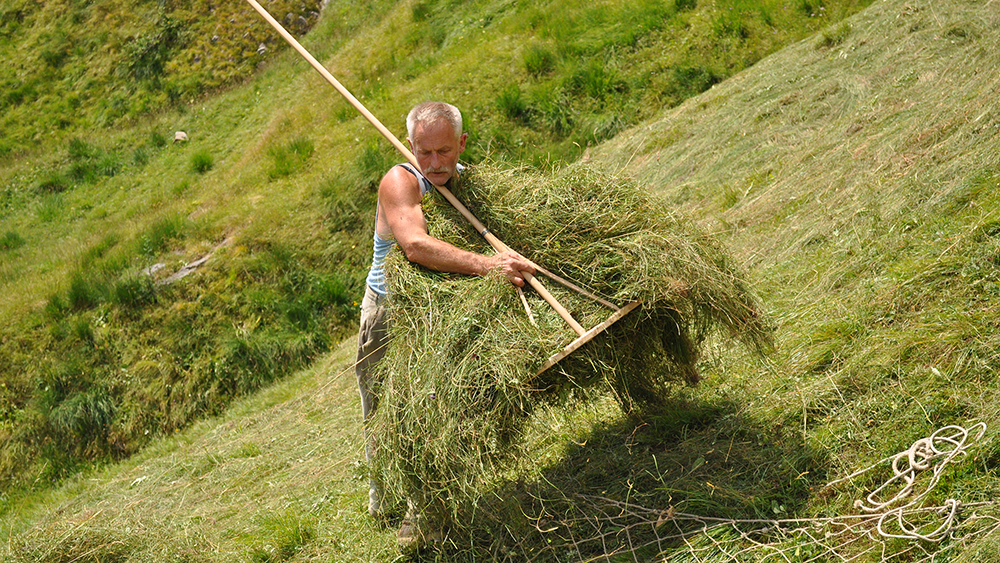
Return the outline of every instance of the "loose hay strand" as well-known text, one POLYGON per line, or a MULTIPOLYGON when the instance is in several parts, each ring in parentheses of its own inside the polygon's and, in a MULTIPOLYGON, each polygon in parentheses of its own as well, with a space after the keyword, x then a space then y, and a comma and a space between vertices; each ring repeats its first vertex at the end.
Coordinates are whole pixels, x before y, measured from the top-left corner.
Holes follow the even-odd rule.
MULTIPOLYGON (((721 332, 764 354, 771 346, 771 331, 747 282, 726 257, 720 246, 631 182, 577 164, 551 177, 487 162, 465 175, 453 191, 507 246, 615 304, 641 300, 643 305, 534 380, 539 366, 576 336, 534 291, 525 294, 537 323, 531 324, 515 291, 503 276, 469 277, 432 272, 408 262, 398 251, 387 260, 388 306, 392 339, 387 355, 379 367, 381 401, 371 425, 379 447, 376 470, 390 489, 428 513, 452 514, 477 500, 491 480, 502 473, 510 456, 518 452, 518 438, 536 403, 559 400, 583 389, 611 389, 626 410, 661 402, 680 381, 697 382, 698 348, 710 333, 721 332)), ((454 209, 436 196, 424 201, 430 234, 460 247, 487 253, 490 248, 454 209)), ((552 284, 550 291, 586 327, 596 326, 608 317, 608 309, 588 297, 552 284)))

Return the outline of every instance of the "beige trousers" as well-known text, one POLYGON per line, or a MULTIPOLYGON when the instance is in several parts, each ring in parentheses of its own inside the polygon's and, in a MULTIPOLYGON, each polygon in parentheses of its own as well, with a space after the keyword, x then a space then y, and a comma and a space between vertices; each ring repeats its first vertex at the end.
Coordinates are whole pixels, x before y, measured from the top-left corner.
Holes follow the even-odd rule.
MULTIPOLYGON (((370 464, 375 454, 373 438, 367 424, 378 405, 378 398, 373 389, 378 383, 373 373, 375 367, 384 356, 388 342, 388 325, 385 317, 384 298, 366 286, 365 296, 362 301, 361 309, 357 359, 355 367, 365 428, 364 432, 366 459, 370 464)), ((369 511, 372 516, 380 516, 382 512, 382 486, 373 475, 370 479, 369 500, 369 511)))

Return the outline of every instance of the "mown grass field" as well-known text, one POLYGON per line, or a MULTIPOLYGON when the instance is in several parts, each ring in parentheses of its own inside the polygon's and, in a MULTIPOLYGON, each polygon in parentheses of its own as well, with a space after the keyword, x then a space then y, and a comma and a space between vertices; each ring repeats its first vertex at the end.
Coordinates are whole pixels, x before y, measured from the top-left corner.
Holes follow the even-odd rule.
MULTIPOLYGON (((55 483, 94 462, 120 459, 137 451, 152 437, 173 432, 202 416, 218 413, 233 399, 308 364, 353 330, 369 251, 374 184, 395 159, 371 127, 294 54, 274 47, 272 64, 219 51, 227 42, 202 43, 212 5, 163 4, 159 16, 116 29, 119 43, 95 40, 124 7, 109 0, 62 13, 54 6, 14 5, 0 45, 3 54, 28 69, 49 36, 64 35, 76 45, 62 58, 56 95, 7 99, 8 107, 66 121, 55 129, 45 120, 17 119, 0 174, 4 248, 0 255, 1 315, 8 327, 0 344, 4 372, 0 378, 0 480, 15 490, 27 483, 55 483), (101 92, 127 79, 116 70, 99 83, 67 82, 76 68, 120 68, 139 60, 150 63, 143 88, 188 80, 201 95, 119 115, 105 128, 89 117, 107 99, 101 92), (95 98, 76 109, 45 105, 69 85, 95 98), (197 55, 220 65, 208 74, 231 88, 211 97, 205 93, 219 85, 196 80, 208 70, 183 65, 197 55), (228 58, 259 71, 251 81, 237 87, 228 58), (157 37, 150 61, 119 45, 157 37), (180 284, 160 284, 191 262, 205 264, 180 284), (170 35, 145 28, 150 22, 170 23, 170 35), (189 142, 173 143, 174 131, 186 131, 189 142)), ((554 3, 543 7, 502 3, 341 3, 329 9, 303 41, 375 114, 399 132, 406 109, 429 96, 463 101, 473 141, 467 155, 472 163, 494 150, 550 168, 577 157, 589 146, 659 108, 694 94, 779 46, 860 7, 849 1, 829 4, 761 2, 714 5, 645 3, 635 5, 554 3), (504 92, 513 84, 521 88, 514 113, 504 92), (607 117, 615 127, 600 129, 595 124, 607 117)), ((240 13, 225 20, 230 25, 250 25, 240 13)))
MULTIPOLYGON (((925 504, 956 498, 970 504, 953 538, 940 542, 768 532, 743 539, 738 525, 681 540, 666 537, 694 520, 661 520, 668 513, 746 520, 809 519, 857 514, 852 502, 888 475, 884 467, 845 486, 822 486, 904 449, 941 426, 996 420, 997 196, 1000 123, 996 2, 881 2, 841 22, 840 4, 743 2, 528 7, 510 3, 364 5, 374 20, 321 18, 305 43, 395 131, 408 105, 427 96, 464 100, 476 159, 493 150, 549 168, 583 156, 610 170, 625 171, 715 233, 749 272, 779 326, 779 350, 764 364, 720 344, 705 353, 701 386, 680 391, 665 412, 622 415, 610 400, 541 412, 533 423, 526 457, 443 549, 427 555, 437 560, 609 560, 838 561, 992 560, 998 552, 994 531, 997 449, 994 428, 946 473, 925 504), (800 36, 806 38, 765 59, 764 54, 800 36), (697 61, 674 62, 689 47, 697 61)), ((0 419, 5 487, 0 499, 4 557, 22 561, 394 561, 394 533, 366 517, 358 406, 350 370, 354 305, 368 249, 372 181, 394 158, 303 64, 285 53, 244 86, 94 136, 80 129, 35 147, 20 144, 4 157, 0 269, 5 323, 0 419), (210 262, 180 283, 158 287, 140 272, 158 262, 169 272, 211 252, 210 262), (186 145, 167 142, 178 128, 192 136, 186 145)))

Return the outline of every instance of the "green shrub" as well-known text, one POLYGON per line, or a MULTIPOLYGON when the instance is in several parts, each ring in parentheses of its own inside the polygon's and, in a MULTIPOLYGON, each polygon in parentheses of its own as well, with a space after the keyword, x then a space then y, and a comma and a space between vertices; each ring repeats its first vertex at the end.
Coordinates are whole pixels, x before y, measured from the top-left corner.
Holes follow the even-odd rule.
POLYGON ((82 139, 78 138, 74 138, 69 141, 67 149, 70 159, 74 161, 87 160, 99 156, 101 151, 97 149, 82 139))
POLYGON ((715 84, 721 81, 722 77, 716 74, 712 69, 698 65, 692 66, 683 66, 675 67, 671 73, 673 88, 673 93, 683 98, 689 97, 705 91, 715 84))
POLYGON ((105 153, 100 157, 95 166, 95 168, 98 174, 105 177, 110 177, 114 176, 120 172, 123 165, 121 160, 115 153, 105 153))
POLYGON ((808 17, 816 17, 822 15, 822 10, 825 8, 823 0, 801 0, 799 4, 799 8, 804 15, 808 17))
POLYGON ((147 142, 149 146, 156 148, 160 148, 164 147, 167 143, 167 138, 162 132, 154 130, 150 132, 147 142))
POLYGON ((0 238, 0 251, 6 251, 18 248, 25 244, 24 238, 14 231, 6 231, 0 238))
POLYGON ((624 91, 626 87, 625 83, 619 76, 615 69, 597 60, 591 60, 585 67, 576 71, 569 80, 570 90, 575 93, 579 93, 596 100, 602 100, 615 93, 624 91))
POLYGON ((207 149, 202 149, 193 154, 190 161, 191 170, 199 174, 205 173, 212 169, 214 165, 214 158, 207 149))
POLYGON ((70 308, 74 310, 84 310, 92 308, 104 301, 106 301, 109 294, 109 289, 107 281, 98 276, 91 273, 89 275, 78 271, 71 276, 70 285, 67 295, 67 300, 70 308))
POLYGON ((817 43, 817 48, 830 48, 843 42, 849 35, 852 29, 850 24, 846 22, 843 22, 831 28, 827 28, 823 30, 817 43))
POLYGON ((79 184, 92 184, 96 182, 98 178, 98 170, 96 164, 88 160, 84 161, 73 162, 70 166, 68 172, 68 177, 79 184))
POLYGON ((35 189, 36 193, 51 194, 61 193, 69 188, 69 180, 66 175, 61 172, 51 172, 45 176, 36 184, 35 189))
POLYGON ((155 302, 156 298, 155 286, 151 278, 145 275, 134 275, 127 276, 115 282, 111 294, 111 302, 126 309, 138 309, 155 302))
POLYGON ((112 152, 106 152, 100 148, 94 146, 79 138, 74 138, 69 142, 67 151, 71 162, 66 174, 71 180, 81 184, 94 184, 103 177, 110 177, 119 173, 123 165, 119 156, 112 152))
POLYGON ((49 412, 48 419, 53 431, 56 436, 62 437, 67 445, 72 444, 71 449, 80 449, 87 444, 100 439, 105 436, 113 421, 117 407, 116 402, 108 389, 98 388, 72 394, 49 412))
POLYGON ((282 374, 304 364, 317 350, 322 349, 326 343, 320 334, 306 334, 276 330, 257 330, 247 333, 237 332, 222 341, 219 345, 221 360, 217 362, 215 376, 225 391, 225 396, 236 396, 245 394, 273 381, 282 374))
POLYGON ((188 226, 187 220, 181 216, 174 216, 160 219, 155 222, 139 237, 140 249, 142 253, 147 256, 153 256, 167 249, 171 241, 183 238, 188 226))
POLYGON ((7 105, 16 106, 24 102, 29 102, 37 98, 38 94, 36 84, 32 81, 25 81, 7 90, 4 94, 4 101, 7 105))
POLYGON ((728 10, 720 13, 715 19, 712 24, 713 33, 719 38, 732 37, 740 39, 747 39, 750 34, 750 30, 741 12, 728 10))
POLYGON ((411 8, 412 17, 414 22, 421 22, 427 20, 432 14, 434 6, 434 0, 421 0, 413 4, 411 8))
POLYGON ((40 57, 47 66, 54 69, 60 67, 66 59, 69 54, 68 46, 64 45, 53 48, 44 48, 39 52, 40 57))
POLYGON ((137 37, 132 41, 126 44, 123 54, 123 60, 117 70, 118 75, 123 78, 132 78, 138 81, 157 81, 163 73, 165 65, 169 59, 171 51, 179 39, 182 25, 179 21, 169 18, 161 7, 157 24, 153 29, 137 37))
POLYGON ((352 302, 348 284, 341 276, 334 274, 309 273, 299 270, 293 270, 286 275, 285 300, 281 307, 287 319, 292 325, 301 330, 310 330, 322 320, 327 309, 334 308, 346 313, 352 302))
POLYGON ((385 174, 396 162, 395 158, 389 156, 380 141, 374 140, 367 144, 355 162, 356 166, 356 171, 363 183, 372 186, 377 186, 385 174))
POLYGON ((92 326, 88 318, 81 317, 72 322, 72 334, 79 340, 83 342, 92 344, 94 340, 94 335, 92 326))
POLYGON ((65 315, 68 310, 67 306, 61 295, 55 294, 50 296, 46 303, 44 311, 46 316, 50 319, 60 319, 65 315))
POLYGON ((132 162, 138 166, 143 166, 147 164, 149 160, 149 153, 145 147, 140 146, 134 149, 132 155, 132 162))
POLYGON ((543 45, 535 43, 527 47, 523 56, 524 65, 528 73, 536 77, 552 72, 555 67, 556 60, 555 56, 551 50, 543 45))
POLYGON ((286 514, 272 517, 263 523, 263 528, 260 533, 265 539, 264 545, 255 547, 249 553, 251 563, 277 563, 292 559, 307 544, 316 536, 315 525, 310 518, 302 518, 289 510, 286 514))
POLYGON ((533 110, 538 114, 534 122, 558 136, 564 136, 571 133, 575 125, 572 105, 562 90, 538 92, 534 98, 532 105, 533 110))
POLYGON ((38 220, 46 223, 51 222, 59 218, 62 212, 64 201, 61 193, 49 193, 43 197, 39 203, 36 213, 38 220))
POLYGON ((496 98, 495 103, 500 113, 509 119, 517 121, 526 122, 529 114, 529 108, 522 94, 520 86, 516 83, 512 83, 502 90, 496 98))
POLYGON ((271 148, 268 152, 272 159, 272 167, 268 174, 270 178, 274 179, 291 175, 302 168, 314 151, 314 146, 312 141, 305 137, 299 137, 286 144, 271 148))

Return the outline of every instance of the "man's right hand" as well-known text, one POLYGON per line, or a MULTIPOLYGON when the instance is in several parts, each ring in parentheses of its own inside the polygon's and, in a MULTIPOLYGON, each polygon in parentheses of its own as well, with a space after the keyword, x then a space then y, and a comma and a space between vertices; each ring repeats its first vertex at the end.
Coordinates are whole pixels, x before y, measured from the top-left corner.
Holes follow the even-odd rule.
POLYGON ((494 264, 490 269, 492 270, 499 268, 505 277, 513 284, 519 287, 523 287, 525 282, 524 273, 534 275, 536 270, 532 263, 516 252, 512 251, 505 251, 492 256, 494 264))

